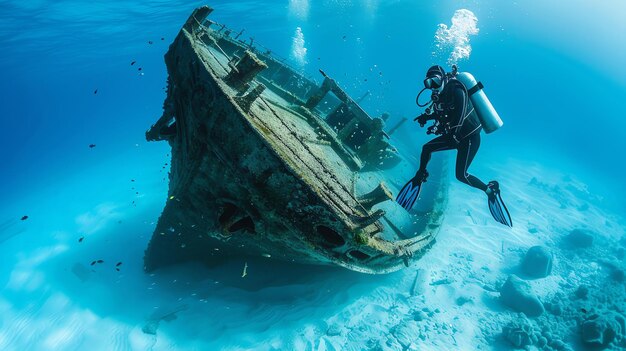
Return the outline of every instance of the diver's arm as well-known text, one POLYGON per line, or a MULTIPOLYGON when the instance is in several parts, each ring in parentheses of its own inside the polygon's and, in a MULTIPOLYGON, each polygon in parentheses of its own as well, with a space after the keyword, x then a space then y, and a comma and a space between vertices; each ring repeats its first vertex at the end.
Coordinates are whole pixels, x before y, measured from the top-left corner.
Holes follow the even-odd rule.
POLYGON ((460 86, 455 86, 453 93, 453 101, 454 109, 449 110, 450 126, 450 133, 453 139, 458 143, 461 137, 460 132, 466 115, 467 95, 463 88, 460 86))

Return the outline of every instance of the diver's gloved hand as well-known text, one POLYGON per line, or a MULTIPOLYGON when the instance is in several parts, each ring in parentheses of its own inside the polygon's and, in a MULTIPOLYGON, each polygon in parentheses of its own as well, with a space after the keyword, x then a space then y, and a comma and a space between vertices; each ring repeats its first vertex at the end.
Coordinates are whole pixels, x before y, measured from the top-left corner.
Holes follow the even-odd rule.
POLYGON ((424 113, 415 118, 415 119, 420 125, 420 127, 424 127, 424 126, 428 121, 429 119, 433 119, 428 117, 432 117, 430 116, 424 113))

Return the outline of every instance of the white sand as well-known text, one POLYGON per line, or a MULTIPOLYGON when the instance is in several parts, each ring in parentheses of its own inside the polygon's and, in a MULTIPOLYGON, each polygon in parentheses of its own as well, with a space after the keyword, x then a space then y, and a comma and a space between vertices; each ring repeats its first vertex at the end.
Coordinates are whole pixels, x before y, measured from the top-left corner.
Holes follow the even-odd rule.
MULTIPOLYGON (((554 249, 556 260, 552 276, 530 282, 540 299, 548 300, 564 286, 586 283, 592 286, 602 272, 601 264, 562 252, 558 247, 560 237, 575 228, 591 228, 611 243, 624 237, 624 219, 602 207, 602 201, 587 192, 585 186, 553 165, 547 166, 512 159, 491 169, 476 164, 471 171, 499 180, 516 227, 509 229, 490 219, 485 194, 454 181, 451 187, 449 209, 436 244, 419 262, 400 272, 384 276, 369 276, 338 269, 287 265, 263 259, 236 258, 218 267, 206 268, 191 264, 162 270, 150 275, 142 272, 142 256, 163 203, 167 186, 159 169, 164 155, 153 155, 151 170, 134 155, 127 155, 123 172, 109 172, 119 161, 86 170, 35 200, 27 197, 14 208, 30 206, 28 221, 11 222, 7 230, 20 233, 0 244, 0 350, 248 350, 452 350, 498 349, 507 347, 498 337, 503 325, 517 314, 499 303, 497 289, 510 273, 517 273, 519 260, 527 248, 541 243, 554 249), (145 334, 141 328, 173 311, 175 320, 159 320, 156 335, 145 334), (137 178, 138 197, 131 189, 130 178, 137 178), (248 265, 248 277, 240 278, 245 261, 248 265), (122 261, 120 272, 115 271, 115 263, 122 261), (92 266, 92 260, 105 260, 92 266), (534 176, 539 182, 529 183, 534 176)), ((0 218, 16 217, 7 208, 0 218)))

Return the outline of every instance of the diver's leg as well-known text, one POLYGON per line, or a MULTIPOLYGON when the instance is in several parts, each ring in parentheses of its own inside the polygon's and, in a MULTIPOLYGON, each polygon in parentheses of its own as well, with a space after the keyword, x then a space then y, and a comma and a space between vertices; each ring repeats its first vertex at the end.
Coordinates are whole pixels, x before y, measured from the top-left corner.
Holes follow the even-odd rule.
POLYGON ((432 153, 434 152, 453 149, 455 145, 452 145, 448 136, 441 135, 435 138, 423 145, 421 154, 420 159, 420 164, 418 172, 425 172, 427 165, 431 158, 432 153))
POLYGON ((459 143, 456 164, 456 178, 460 181, 483 191, 487 191, 487 185, 476 177, 468 173, 467 171, 479 148, 480 144, 480 134, 477 133, 464 139, 459 143))
POLYGON ((427 181, 428 173, 426 167, 430 159, 433 152, 455 148, 451 144, 450 139, 440 136, 423 145, 420 160, 420 166, 415 175, 409 182, 405 184, 396 197, 396 202, 407 210, 411 210, 415 202, 419 197, 422 187, 422 183, 427 181))

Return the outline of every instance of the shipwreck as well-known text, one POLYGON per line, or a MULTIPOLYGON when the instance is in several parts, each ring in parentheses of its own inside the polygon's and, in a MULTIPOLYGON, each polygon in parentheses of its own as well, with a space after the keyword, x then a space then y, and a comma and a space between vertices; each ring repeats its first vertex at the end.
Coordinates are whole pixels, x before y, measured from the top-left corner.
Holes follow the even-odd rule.
POLYGON ((415 149, 404 145, 390 136, 397 126, 385 131, 384 124, 385 116, 373 118, 337 82, 321 70, 321 85, 258 44, 240 39, 241 33, 206 18, 213 10, 205 5, 193 11, 165 55, 168 74, 168 87, 162 115, 146 133, 148 141, 167 141, 172 148, 168 198, 144 256, 145 270, 150 271, 168 265, 191 260, 208 261, 220 256, 251 255, 299 263, 337 265, 364 273, 385 273, 397 270, 420 258, 433 243, 440 226, 446 201, 445 161, 435 159, 430 170, 432 176, 415 209, 409 214, 393 201, 394 193, 416 170, 415 149))

